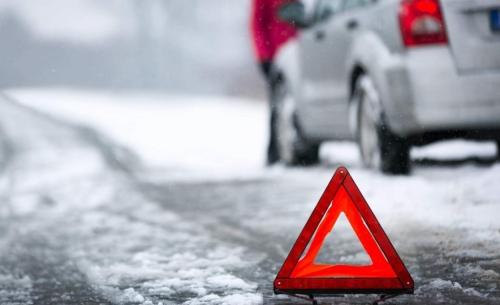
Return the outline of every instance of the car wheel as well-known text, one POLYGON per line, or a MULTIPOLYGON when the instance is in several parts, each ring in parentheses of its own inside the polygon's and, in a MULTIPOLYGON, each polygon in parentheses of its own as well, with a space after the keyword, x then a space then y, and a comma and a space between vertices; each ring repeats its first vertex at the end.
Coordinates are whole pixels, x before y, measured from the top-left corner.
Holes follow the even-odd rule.
POLYGON ((364 165, 369 168, 378 169, 385 173, 394 174, 404 174, 408 173, 410 169, 409 146, 404 138, 399 137, 393 133, 384 121, 379 100, 379 95, 371 79, 367 76, 361 76, 356 83, 352 101, 359 103, 357 109, 358 109, 357 126, 356 134, 361 157, 364 165))
POLYGON ((288 165, 310 165, 319 162, 319 144, 308 141, 302 134, 299 127, 294 98, 289 89, 285 81, 281 81, 276 87, 275 95, 277 108, 276 129, 278 153, 281 161, 288 165))
POLYGON ((500 140, 497 140, 496 143, 497 155, 496 153, 497 159, 498 160, 500 161, 500 140))

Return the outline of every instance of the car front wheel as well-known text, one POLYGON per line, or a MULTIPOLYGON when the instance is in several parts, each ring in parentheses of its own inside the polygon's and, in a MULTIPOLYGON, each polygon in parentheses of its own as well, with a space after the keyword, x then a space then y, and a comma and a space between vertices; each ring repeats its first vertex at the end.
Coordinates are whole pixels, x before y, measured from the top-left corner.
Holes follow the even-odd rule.
POLYGON ((353 95, 353 102, 358 103, 357 124, 357 129, 356 134, 361 157, 364 165, 369 168, 378 169, 385 173, 392 174, 407 174, 410 170, 409 147, 405 139, 398 136, 393 133, 384 121, 379 99, 379 94, 372 81, 368 76, 361 76, 356 83, 353 95))

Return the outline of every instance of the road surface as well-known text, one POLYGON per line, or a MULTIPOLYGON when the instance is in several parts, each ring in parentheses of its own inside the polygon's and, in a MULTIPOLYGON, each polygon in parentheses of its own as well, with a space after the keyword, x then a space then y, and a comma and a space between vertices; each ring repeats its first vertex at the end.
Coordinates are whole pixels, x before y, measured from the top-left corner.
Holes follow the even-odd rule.
MULTIPOLYGON (((144 166, 140 151, 124 146, 94 125, 60 119, 23 105, 11 94, 0 95, 0 304, 309 304, 305 301, 272 295, 272 280, 338 164, 330 160, 318 166, 302 169, 288 169, 279 166, 245 175, 192 177, 180 175, 170 167, 144 166)), ((500 304, 500 226, 497 220, 500 212, 500 165, 490 157, 464 162, 446 162, 423 159, 416 162, 413 174, 407 177, 389 177, 363 169, 357 161, 349 161, 348 167, 415 280, 416 294, 389 300, 389 304, 500 304)), ((324 261, 363 262, 367 258, 345 223, 334 229, 336 234, 319 254, 324 261)), ((372 295, 321 299, 321 304, 367 304, 376 298, 372 295)))

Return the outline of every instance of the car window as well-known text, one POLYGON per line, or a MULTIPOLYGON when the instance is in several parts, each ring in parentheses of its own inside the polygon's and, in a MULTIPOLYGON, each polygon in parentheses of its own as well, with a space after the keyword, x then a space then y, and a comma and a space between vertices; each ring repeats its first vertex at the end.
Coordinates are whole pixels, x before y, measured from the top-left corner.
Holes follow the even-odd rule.
POLYGON ((343 0, 318 0, 315 14, 317 20, 321 20, 325 19, 334 13, 338 13, 342 8, 342 4, 343 0))
POLYGON ((318 10, 323 10, 328 9, 334 12, 338 12, 341 8, 342 4, 342 0, 319 0, 318 3, 318 10))
POLYGON ((311 16, 316 12, 314 12, 318 2, 322 1, 320 0, 303 0, 301 1, 304 6, 305 11, 307 16, 311 16))
POLYGON ((364 6, 370 4, 374 2, 373 0, 344 0, 343 10, 348 10, 364 6))

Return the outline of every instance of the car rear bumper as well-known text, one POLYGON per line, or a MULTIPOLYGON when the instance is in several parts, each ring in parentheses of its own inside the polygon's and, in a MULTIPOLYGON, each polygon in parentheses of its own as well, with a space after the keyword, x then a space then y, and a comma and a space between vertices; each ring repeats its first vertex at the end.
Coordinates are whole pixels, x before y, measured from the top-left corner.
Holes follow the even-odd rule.
POLYGON ((403 136, 409 136, 433 132, 445 131, 462 130, 500 129, 500 71, 477 72, 466 74, 460 74, 455 67, 452 55, 448 47, 437 47, 416 49, 408 51, 386 66, 382 76, 381 90, 387 122, 394 132, 403 136))

